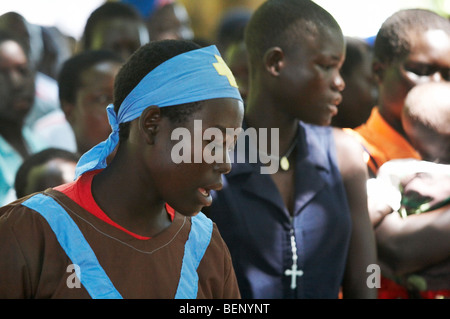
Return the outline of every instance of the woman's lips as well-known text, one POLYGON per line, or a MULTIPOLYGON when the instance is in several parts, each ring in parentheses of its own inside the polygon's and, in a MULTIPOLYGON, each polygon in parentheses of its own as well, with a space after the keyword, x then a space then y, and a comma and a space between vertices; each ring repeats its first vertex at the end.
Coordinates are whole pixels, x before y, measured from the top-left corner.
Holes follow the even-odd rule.
POLYGON ((203 187, 199 187, 198 190, 199 196, 201 201, 204 206, 208 206, 211 205, 212 201, 211 191, 213 190, 217 191, 223 188, 223 184, 220 182, 218 183, 203 187))
POLYGON ((206 197, 208 197, 210 194, 209 190, 208 190, 204 188, 200 188, 198 189, 201 194, 206 197))
POLYGON ((200 195, 200 200, 203 206, 210 206, 212 203, 212 197, 209 189, 208 189, 200 187, 198 188, 198 192, 200 195))

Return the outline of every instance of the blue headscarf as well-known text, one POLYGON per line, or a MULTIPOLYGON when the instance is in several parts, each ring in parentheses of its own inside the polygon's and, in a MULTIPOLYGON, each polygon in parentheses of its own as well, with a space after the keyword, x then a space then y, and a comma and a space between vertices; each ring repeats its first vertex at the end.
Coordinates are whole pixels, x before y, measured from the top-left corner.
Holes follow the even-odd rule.
POLYGON ((112 132, 108 139, 95 146, 83 155, 78 162, 75 173, 77 178, 85 172, 106 167, 106 159, 113 152, 119 141, 119 124, 131 121, 139 117, 146 108, 152 105, 164 107, 218 98, 233 98, 242 101, 236 82, 230 70, 222 58, 215 45, 198 49, 175 56, 161 64, 146 75, 124 100, 119 109, 118 114, 114 111, 114 107, 111 103, 106 109, 112 132))

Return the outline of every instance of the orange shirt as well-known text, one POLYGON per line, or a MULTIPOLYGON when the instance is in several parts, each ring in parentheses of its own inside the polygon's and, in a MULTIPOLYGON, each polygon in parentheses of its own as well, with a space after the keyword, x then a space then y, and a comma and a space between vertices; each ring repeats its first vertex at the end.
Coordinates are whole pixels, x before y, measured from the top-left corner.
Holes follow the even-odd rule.
MULTIPOLYGON (((377 107, 374 107, 369 118, 365 123, 354 129, 343 129, 348 133, 354 136, 364 147, 366 154, 366 161, 368 166, 372 171, 376 175, 380 166, 386 162, 393 159, 409 158, 422 159, 418 153, 404 137, 395 130, 382 118, 377 107)), ((392 280, 382 276, 381 279, 381 285, 378 296, 379 299, 406 299, 411 297, 407 289, 392 280)), ((423 291, 419 292, 421 298, 431 299, 438 298, 449 297, 450 290, 440 290, 438 291, 423 291)))
POLYGON ((408 158, 422 159, 418 153, 405 138, 390 126, 381 116, 377 107, 374 107, 369 118, 365 123, 354 129, 344 129, 344 130, 357 138, 363 146, 367 152, 366 161, 370 169, 376 174, 380 166, 386 162, 393 159, 408 158))

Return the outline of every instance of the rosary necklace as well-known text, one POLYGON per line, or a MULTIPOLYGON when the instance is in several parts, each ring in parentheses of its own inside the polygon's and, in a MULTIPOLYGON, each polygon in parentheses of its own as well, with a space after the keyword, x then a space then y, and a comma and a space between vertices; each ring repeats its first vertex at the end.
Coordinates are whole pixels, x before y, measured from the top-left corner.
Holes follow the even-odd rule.
POLYGON ((291 242, 292 260, 292 264, 291 269, 286 269, 284 273, 287 276, 291 276, 291 282, 290 289, 295 290, 297 286, 297 277, 301 277, 303 275, 303 271, 300 269, 298 269, 297 261, 298 259, 297 250, 294 231, 295 230, 291 229, 291 237, 290 235, 291 242))

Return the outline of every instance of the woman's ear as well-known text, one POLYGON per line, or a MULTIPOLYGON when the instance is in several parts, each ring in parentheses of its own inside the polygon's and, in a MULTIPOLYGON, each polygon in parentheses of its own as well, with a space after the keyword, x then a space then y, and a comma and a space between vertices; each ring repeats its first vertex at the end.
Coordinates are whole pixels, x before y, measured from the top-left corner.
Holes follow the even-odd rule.
POLYGON ((264 60, 265 69, 273 76, 277 76, 279 75, 281 70, 284 66, 284 53, 282 49, 278 47, 272 47, 265 52, 263 62, 264 60))
POLYGON ((144 110, 139 118, 139 130, 143 135, 147 143, 151 145, 155 143, 155 137, 159 131, 161 116, 160 108, 156 105, 152 105, 144 110))

